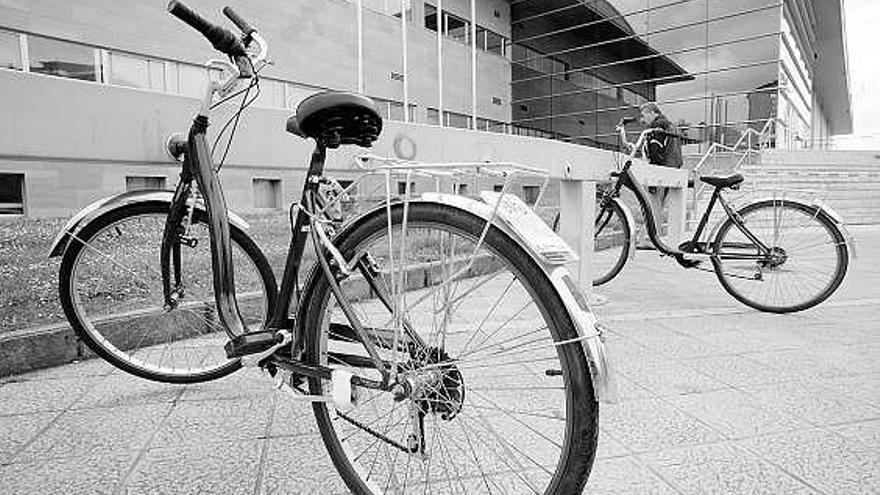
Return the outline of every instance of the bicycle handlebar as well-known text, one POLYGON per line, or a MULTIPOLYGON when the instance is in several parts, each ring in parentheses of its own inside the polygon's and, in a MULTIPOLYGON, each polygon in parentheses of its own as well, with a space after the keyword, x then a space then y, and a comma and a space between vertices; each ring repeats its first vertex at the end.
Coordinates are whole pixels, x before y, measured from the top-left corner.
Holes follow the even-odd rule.
MULTIPOLYGON (((234 58, 236 57, 247 56, 244 45, 234 34, 227 29, 207 21, 184 4, 178 0, 171 0, 168 5, 167 11, 198 31, 211 43, 214 48, 221 52, 234 58)), ((242 21, 246 26, 248 25, 242 21)))
POLYGON ((230 6, 225 6, 222 11, 226 17, 242 31, 245 46, 247 46, 250 42, 252 34, 256 32, 256 29, 254 28, 233 10, 230 6))

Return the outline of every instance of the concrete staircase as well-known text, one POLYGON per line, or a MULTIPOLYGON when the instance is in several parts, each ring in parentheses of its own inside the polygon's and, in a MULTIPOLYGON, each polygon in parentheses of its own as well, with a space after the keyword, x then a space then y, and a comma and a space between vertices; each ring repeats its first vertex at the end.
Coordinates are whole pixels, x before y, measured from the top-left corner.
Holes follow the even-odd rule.
MULTIPOLYGON (((741 164, 738 171, 747 178, 740 191, 727 194, 738 207, 744 205, 749 199, 772 195, 784 191, 797 196, 813 197, 817 196, 841 215, 848 224, 880 224, 880 152, 850 151, 815 151, 811 150, 783 151, 770 149, 755 153, 741 164)), ((697 188, 696 198, 689 206, 689 229, 695 228, 711 194, 711 187, 697 188)), ((728 157, 720 156, 712 159, 718 164, 703 168, 702 175, 719 174, 733 172, 739 157, 732 154, 728 157)), ((724 216, 721 212, 714 212, 710 225, 724 216)))

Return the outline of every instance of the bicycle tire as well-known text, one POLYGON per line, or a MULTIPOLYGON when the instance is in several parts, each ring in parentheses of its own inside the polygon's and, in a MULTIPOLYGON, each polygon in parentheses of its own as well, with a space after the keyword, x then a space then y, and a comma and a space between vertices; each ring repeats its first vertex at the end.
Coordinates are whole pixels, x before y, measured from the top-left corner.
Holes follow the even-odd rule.
MULTIPOLYGON (((147 202, 127 205, 106 213, 85 225, 70 243, 63 256, 59 276, 60 299, 67 319, 79 338, 97 355, 118 368, 139 377, 165 383, 194 383, 214 380, 228 375, 241 368, 240 359, 227 359, 223 348, 227 336, 215 319, 209 238, 205 211, 195 210, 190 233, 200 241, 181 257, 183 274, 197 273, 176 310, 164 311, 160 270, 158 260, 165 219, 170 204, 164 202, 147 202), (201 300, 195 303, 188 302, 201 294, 201 300), (199 359, 193 367, 192 358, 199 359)), ((256 325, 256 318, 266 318, 277 296, 276 281, 268 261, 250 237, 235 226, 230 226, 236 270, 237 293, 262 290, 261 299, 246 297, 242 307, 251 324, 256 325)))
MULTIPOLYGON (((434 391, 444 388, 439 396, 451 403, 455 397, 462 401, 459 412, 448 421, 448 431, 444 433, 446 420, 436 414, 426 414, 424 421, 434 420, 430 427, 435 437, 428 441, 432 448, 439 448, 440 455, 430 450, 428 459, 440 456, 437 467, 442 463, 446 468, 445 473, 432 478, 430 461, 417 465, 423 469, 407 487, 413 457, 400 451, 400 442, 396 448, 388 441, 380 441, 379 437, 357 426, 356 422, 366 425, 367 418, 356 416, 346 419, 330 410, 334 406, 323 403, 314 403, 313 408, 321 435, 332 460, 345 483, 353 493, 371 495, 388 491, 391 478, 385 480, 385 488, 379 488, 381 481, 378 474, 372 479, 370 474, 388 469, 371 466, 368 471, 355 455, 352 449, 372 440, 376 442, 376 452, 371 454, 377 456, 383 447, 388 455, 403 456, 407 462, 407 476, 402 485, 396 479, 394 493, 406 493, 410 487, 414 493, 434 493, 431 481, 442 484, 443 491, 456 483, 456 491, 471 492, 466 486, 473 486, 476 492, 484 493, 490 483, 510 485, 527 482, 524 477, 533 475, 539 478, 546 474, 513 452, 523 453, 517 447, 506 443, 519 440, 533 442, 533 455, 540 456, 546 446, 533 432, 516 422, 516 418, 499 415, 502 419, 494 419, 521 434, 519 436, 505 430, 504 437, 494 436, 490 430, 496 423, 485 424, 475 417, 486 418, 481 414, 482 409, 491 409, 492 400, 483 401, 486 393, 500 402, 514 399, 514 390, 506 390, 505 385, 515 386, 518 378, 500 382, 510 364, 503 363, 503 358, 489 356, 488 361, 480 361, 481 367, 494 366, 478 375, 471 374, 466 359, 470 355, 468 345, 460 346, 461 354, 453 354, 456 347, 450 332, 449 337, 443 336, 442 355, 456 362, 455 369, 459 372, 458 379, 448 383, 443 379, 434 391), (467 442, 461 440, 462 431, 472 428, 478 433, 484 433, 480 426, 488 432, 477 441, 483 445, 492 444, 480 450, 508 450, 496 455, 503 462, 492 465, 512 468, 511 464, 527 464, 530 469, 525 469, 517 475, 508 474, 509 479, 499 474, 498 479, 485 475, 468 478, 464 473, 475 475, 473 465, 459 471, 453 463, 454 470, 462 481, 454 481, 448 466, 451 462, 450 447, 462 448, 467 442), (461 386, 461 393, 455 393, 445 387, 461 386), (353 429, 354 433, 344 436, 346 427, 353 429), (484 382, 491 385, 485 390, 479 387, 484 382), (358 434, 366 439, 355 439, 358 434), (499 363, 497 369, 492 363, 499 363)), ((523 285, 525 295, 532 298, 538 310, 538 316, 546 325, 546 329, 537 327, 554 349, 553 366, 558 366, 565 385, 555 392, 545 394, 557 402, 536 404, 538 397, 515 395, 517 406, 505 414, 526 418, 528 405, 543 412, 557 405, 565 411, 564 424, 555 423, 553 428, 545 430, 548 437, 561 432, 558 457, 555 464, 547 463, 555 471, 540 491, 529 485, 534 493, 562 494, 579 493, 584 487, 594 460, 598 429, 598 405, 595 400, 587 361, 580 345, 552 346, 552 343, 576 338, 576 331, 559 297, 545 274, 537 264, 510 236, 493 226, 489 229, 484 241, 487 251, 500 259, 498 266, 508 268, 513 276, 511 284, 516 281, 523 285)), ((304 302, 299 313, 298 324, 305 343, 304 356, 307 362, 324 365, 331 360, 325 351, 332 346, 345 344, 337 341, 332 342, 328 324, 334 310, 331 306, 335 301, 323 271, 317 266, 311 273, 304 291, 304 302)), ((407 233, 425 241, 424 246, 439 246, 435 251, 444 254, 447 246, 456 245, 440 235, 435 242, 423 232, 435 229, 473 240, 478 239, 485 225, 485 220, 456 208, 430 203, 413 203, 408 206, 407 233)), ((384 208, 364 216, 338 235, 334 242, 347 260, 357 255, 358 260, 364 251, 375 256, 374 247, 380 248, 388 238, 382 238, 388 229, 388 218, 384 208)), ((496 304, 512 304, 509 291, 504 291, 496 298, 493 283, 506 280, 507 273, 501 270, 487 274, 476 273, 469 284, 473 284, 466 294, 468 300, 475 298, 476 307, 489 307, 481 301, 484 287, 496 304), (471 289, 481 283, 478 290, 471 289)), ((420 292, 441 291, 453 284, 444 285, 442 277, 436 280, 426 267, 425 278, 421 279, 425 287, 419 290, 417 282, 412 288, 412 298, 420 292)), ((378 392, 364 403, 364 410, 370 402, 379 417, 386 417, 377 409, 383 406, 382 399, 392 401, 389 393, 378 392)), ((396 204, 392 210, 393 231, 397 233, 403 220, 404 208, 396 204)), ((311 394, 326 394, 327 383, 318 379, 309 379, 311 394)), ((403 441, 405 432, 392 431, 389 425, 386 440, 393 437, 403 441)), ((371 312, 377 307, 375 300, 366 295, 363 303, 371 312)), ((441 355, 433 346, 419 355, 441 355)), ((529 376, 529 380, 535 380, 535 387, 546 382, 539 376, 529 376)), ((441 341, 440 336, 428 334, 426 343, 441 341)), ((389 401, 389 418, 394 417, 394 403, 389 401)), ((457 323, 450 319, 448 328, 459 328, 457 323)), ((447 366, 443 370, 444 377, 453 370, 447 366)), ((495 309, 490 309, 483 321, 487 321, 495 309)), ((377 318, 381 320, 390 314, 387 310, 377 318)), ((414 311, 406 316, 418 319, 418 314, 414 311)), ((418 399, 408 399, 411 409, 418 399)), ((453 269, 447 271, 436 269, 440 273, 453 273, 453 269)), ((410 287, 408 278, 401 287, 410 287)), ((472 445, 473 458, 479 458, 472 445)), ((423 438, 431 437, 426 428, 423 438)), ((352 288, 358 287, 356 281, 352 281, 352 288)), ((493 321, 503 320, 499 314, 493 321)), ((471 319, 474 327, 478 319, 471 319)), ((514 489, 515 494, 523 491, 514 489)), ((419 306, 417 301, 411 307, 419 306)), ((498 403, 497 409, 504 409, 498 403)), ((453 253, 449 258, 456 259, 453 253)), ((465 340, 463 336, 457 342, 465 340)))
MULTIPOLYGON (((594 224, 594 252, 592 268, 595 275, 592 282, 594 287, 603 285, 616 277, 623 269, 630 255, 632 231, 621 206, 615 201, 607 201, 604 205, 597 201, 597 212, 594 224)), ((557 214, 553 223, 553 230, 558 232, 559 214, 557 214)))
POLYGON ((712 262, 716 275, 725 291, 744 304, 760 311, 775 313, 791 313, 811 308, 824 301, 836 291, 844 279, 849 264, 849 255, 845 237, 832 219, 818 207, 793 201, 773 199, 750 204, 737 211, 746 228, 773 251, 775 257, 761 260, 748 260, 724 259, 725 255, 758 254, 757 248, 736 226, 730 217, 722 224, 714 241, 712 262), (822 265, 819 270, 810 271, 810 262, 822 265), (796 300, 782 301, 789 294, 795 296, 796 300), (797 219, 797 224, 784 223, 788 219, 797 219), (761 222, 766 217, 768 226, 761 222), (824 254, 824 261, 818 258, 824 254))

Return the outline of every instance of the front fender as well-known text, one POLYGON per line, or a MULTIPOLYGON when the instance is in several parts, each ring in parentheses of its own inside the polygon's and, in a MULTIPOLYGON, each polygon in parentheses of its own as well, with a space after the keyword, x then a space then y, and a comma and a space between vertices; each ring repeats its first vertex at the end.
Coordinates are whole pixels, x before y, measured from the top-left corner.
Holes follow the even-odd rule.
MULTIPOLYGON (((570 248, 564 253, 555 248, 557 239, 564 244, 558 236, 534 213, 529 216, 522 211, 512 212, 504 208, 496 208, 491 204, 474 200, 461 195, 434 193, 426 193, 421 196, 421 200, 458 208, 488 221, 493 221, 495 225, 516 240, 529 251, 550 280, 560 297, 573 323, 588 362, 596 400, 602 402, 611 403, 617 401, 617 391, 609 357, 605 347, 605 337, 603 329, 588 306, 582 293, 573 280, 565 264, 576 260, 577 256, 570 248), (529 235, 521 235, 523 231, 534 232, 546 237, 537 239, 529 235), (529 224, 525 228, 521 227, 524 222, 529 224), (548 239, 551 235, 555 239, 548 239)), ((494 194, 483 198, 485 199, 496 198, 494 194)), ((630 214, 628 221, 633 221, 630 214)))
MULTIPOLYGON (((171 204, 174 192, 169 190, 137 190, 123 193, 101 199, 90 204, 71 217, 55 238, 49 251, 49 258, 62 255, 68 246, 70 239, 74 236, 86 225, 94 219, 114 210, 136 203, 157 202, 171 204)), ((238 215, 230 211, 229 216, 230 223, 242 230, 247 230, 249 227, 246 221, 238 215)), ((196 204, 196 209, 205 211, 204 203, 200 199, 196 204)))

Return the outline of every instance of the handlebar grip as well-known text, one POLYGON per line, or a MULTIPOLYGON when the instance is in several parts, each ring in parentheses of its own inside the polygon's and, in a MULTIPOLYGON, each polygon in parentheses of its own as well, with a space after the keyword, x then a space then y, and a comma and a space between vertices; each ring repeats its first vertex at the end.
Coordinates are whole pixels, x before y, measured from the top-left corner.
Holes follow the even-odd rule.
POLYGON ((227 18, 241 30, 246 40, 250 37, 252 33, 256 32, 256 29, 254 28, 246 21, 233 10, 230 6, 225 6, 222 11, 227 18))
POLYGON ((232 57, 247 55, 243 45, 233 33, 223 27, 215 25, 200 16, 184 4, 178 0, 171 0, 168 5, 168 12, 181 20, 201 33, 212 45, 217 50, 232 57))

